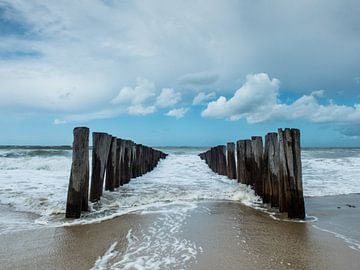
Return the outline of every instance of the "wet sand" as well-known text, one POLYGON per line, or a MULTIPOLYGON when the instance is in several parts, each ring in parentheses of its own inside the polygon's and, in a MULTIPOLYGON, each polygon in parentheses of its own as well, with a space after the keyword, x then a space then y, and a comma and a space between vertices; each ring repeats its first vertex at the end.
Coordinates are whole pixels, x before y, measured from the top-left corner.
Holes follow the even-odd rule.
MULTIPOLYGON (((186 232, 200 245, 204 246, 204 252, 198 256, 198 262, 190 269, 292 269, 360 269, 360 252, 352 249, 343 241, 326 232, 321 231, 313 227, 313 223, 301 223, 285 222, 271 219, 264 213, 253 211, 247 208, 239 208, 233 203, 223 203, 210 207, 211 215, 194 215, 188 224, 191 229, 186 232)), ((356 221, 360 221, 359 215, 356 221)))
MULTIPOLYGON (((189 262, 183 267, 189 269, 360 269, 360 251, 349 248, 348 243, 331 233, 317 229, 314 225, 328 230, 333 229, 340 231, 346 236, 359 240, 360 208, 360 195, 348 195, 318 198, 307 198, 307 214, 317 216, 320 221, 313 223, 297 223, 274 220, 265 213, 255 210, 238 203, 222 202, 212 202, 200 203, 187 219, 182 228, 181 237, 192 240, 204 250, 198 254, 196 261, 189 262), (347 203, 356 207, 346 206, 347 203)), ((98 257, 103 255, 116 240, 119 244, 115 247, 117 251, 124 252, 127 246, 126 236, 130 228, 137 230, 140 225, 144 228, 154 222, 159 214, 129 214, 101 223, 58 228, 47 228, 0 235, 0 269, 91 269, 98 257)))

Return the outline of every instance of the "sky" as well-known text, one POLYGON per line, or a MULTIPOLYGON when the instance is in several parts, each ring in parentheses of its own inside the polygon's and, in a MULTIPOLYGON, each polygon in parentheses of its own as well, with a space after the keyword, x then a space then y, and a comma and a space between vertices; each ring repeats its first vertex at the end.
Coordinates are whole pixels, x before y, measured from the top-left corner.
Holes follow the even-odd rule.
POLYGON ((302 146, 360 146, 360 1, 323 0, 314 1, 184 0, 114 1, 110 0, 46 1, 0 0, 0 144, 43 145, 72 144, 72 128, 85 125, 93 131, 107 132, 119 137, 154 146, 209 146, 265 134, 284 127, 301 128, 302 146))

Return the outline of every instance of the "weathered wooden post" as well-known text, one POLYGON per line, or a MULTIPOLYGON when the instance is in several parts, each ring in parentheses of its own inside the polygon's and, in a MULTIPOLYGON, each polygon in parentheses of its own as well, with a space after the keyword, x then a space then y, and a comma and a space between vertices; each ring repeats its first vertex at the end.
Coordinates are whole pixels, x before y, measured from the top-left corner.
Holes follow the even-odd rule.
POLYGON ((117 162, 116 164, 117 158, 116 154, 117 152, 117 138, 112 136, 108 158, 107 165, 106 173, 105 190, 113 191, 116 185, 116 178, 117 162))
POLYGON ((150 148, 150 171, 153 170, 154 166, 154 149, 152 148, 150 148))
POLYGON ((123 174, 122 183, 123 185, 128 183, 130 179, 129 165, 130 161, 130 149, 129 145, 128 140, 124 140, 124 151, 123 168, 123 174))
POLYGON ((245 184, 250 185, 253 187, 254 187, 254 179, 252 175, 252 169, 254 161, 253 155, 252 146, 251 140, 245 140, 245 181, 246 181, 245 184))
POLYGON ((92 166, 91 186, 90 191, 90 201, 93 202, 99 201, 102 194, 105 170, 107 163, 109 152, 111 141, 111 136, 105 133, 93 132, 93 143, 92 166))
POLYGON ((235 144, 232 142, 228 142, 227 145, 227 176, 231 179, 236 179, 236 172, 235 153, 235 144))
POLYGON ((121 139, 117 138, 116 141, 116 164, 115 181, 115 188, 118 188, 120 186, 121 182, 121 139))
POLYGON ((211 161, 211 153, 210 148, 206 153, 206 160, 207 164, 209 167, 210 169, 211 161))
POLYGON ((147 168, 148 152, 148 147, 146 146, 144 146, 143 151, 143 157, 142 168, 143 174, 146 174, 147 172, 147 168))
POLYGON ((144 145, 141 145, 141 151, 140 149, 141 153, 140 166, 140 175, 144 175, 145 173, 145 157, 146 153, 144 145))
POLYGON ((217 171, 216 153, 216 147, 212 147, 211 150, 211 167, 212 171, 216 173, 217 171))
POLYGON ((130 141, 130 151, 131 155, 130 164, 130 179, 137 177, 135 175, 135 170, 136 154, 136 150, 135 143, 132 141, 130 141))
POLYGON ((268 133, 265 137, 264 165, 265 170, 264 177, 264 188, 263 203, 271 203, 271 207, 278 207, 279 205, 279 156, 278 133, 268 133))
POLYGON ((68 191, 66 209, 66 218, 79 218, 81 214, 81 209, 87 210, 87 197, 83 194, 87 194, 88 190, 87 186, 89 182, 89 129, 85 127, 78 127, 73 130, 74 139, 73 142, 73 146, 72 163, 68 191), (86 203, 82 200, 86 199, 86 203))
POLYGON ((280 182, 279 207, 281 212, 288 212, 288 217, 291 218, 305 219, 305 210, 303 194, 302 183, 301 158, 300 137, 300 131, 297 129, 291 129, 287 128, 284 130, 280 129, 278 130, 279 136, 279 145, 280 167, 280 182))
POLYGON ((245 170, 246 172, 245 155, 246 151, 245 144, 245 140, 238 140, 236 143, 237 162, 237 177, 238 183, 246 184, 246 175, 245 170))
POLYGON ((120 169, 121 167, 120 174, 120 186, 123 186, 125 181, 125 155, 126 145, 125 140, 122 139, 121 141, 120 148, 120 169))
POLYGON ((226 146, 224 145, 220 145, 219 147, 218 145, 219 152, 219 156, 220 172, 221 175, 227 176, 227 170, 226 153, 226 146))
POLYGON ((261 197, 263 197, 263 146, 262 137, 260 136, 253 136, 251 139, 252 154, 253 160, 252 171, 251 169, 252 175, 251 173, 254 184, 255 193, 261 197))
POLYGON ((135 167, 135 177, 137 177, 141 176, 140 171, 140 165, 142 152, 141 151, 141 146, 140 144, 136 144, 136 159, 134 169, 135 167))

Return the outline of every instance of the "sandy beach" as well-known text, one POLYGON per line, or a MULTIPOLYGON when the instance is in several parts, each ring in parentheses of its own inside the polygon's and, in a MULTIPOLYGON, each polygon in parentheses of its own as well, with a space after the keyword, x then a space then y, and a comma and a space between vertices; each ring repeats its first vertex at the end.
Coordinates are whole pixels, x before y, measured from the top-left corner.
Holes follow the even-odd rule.
MULTIPOLYGON (((352 248, 350 243, 339 237, 340 233, 344 232, 343 236, 359 241, 359 233, 356 228, 360 220, 359 194, 342 196, 333 196, 318 198, 307 198, 308 215, 318 216, 318 221, 310 223, 298 223, 275 220, 265 213, 250 208, 239 203, 227 202, 207 202, 199 203, 197 208, 191 211, 182 226, 178 236, 182 239, 191 239, 197 246, 200 251, 195 258, 187 261, 183 264, 183 269, 360 269, 360 251, 352 248), (330 233, 330 229, 338 234, 330 233)), ((128 241, 126 237, 132 227, 132 234, 137 235, 137 230, 145 230, 159 220, 160 214, 127 214, 114 219, 96 224, 54 228, 48 228, 11 233, 0 236, 0 253, 1 269, 89 269, 93 267, 98 257, 104 255, 111 245, 116 242, 115 250, 119 255, 105 262, 109 268, 126 253, 128 241)), ((164 256, 170 251, 164 250, 164 256)), ((136 239, 141 242, 142 238, 136 239)))

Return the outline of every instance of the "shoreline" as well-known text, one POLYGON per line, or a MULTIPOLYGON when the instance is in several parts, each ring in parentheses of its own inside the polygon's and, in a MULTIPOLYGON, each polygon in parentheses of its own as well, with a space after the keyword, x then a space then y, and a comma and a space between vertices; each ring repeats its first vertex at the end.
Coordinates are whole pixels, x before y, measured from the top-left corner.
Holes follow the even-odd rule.
MULTIPOLYGON (((248 269, 360 269, 360 251, 352 249, 350 243, 345 240, 350 239, 360 242, 360 233, 356 227, 360 222, 360 194, 319 197, 305 197, 308 215, 317 215, 318 221, 310 223, 286 222, 272 219, 268 214, 251 208, 236 202, 197 202, 197 208, 190 211, 176 236, 182 239, 191 239, 202 251, 197 253, 196 259, 187 261, 183 266, 187 269, 237 269, 241 268, 248 269), (347 203, 356 207, 346 206, 347 203), (346 239, 341 239, 342 234, 346 239)), ((31 230, 14 232, 0 235, 0 261, 3 269, 88 269, 92 268, 99 257, 104 255, 111 245, 117 242, 115 249, 120 254, 124 254, 128 245, 127 237, 130 229, 141 242, 140 231, 146 230, 161 219, 161 214, 156 213, 144 214, 130 213, 99 223, 51 228, 43 228, 31 230)))

